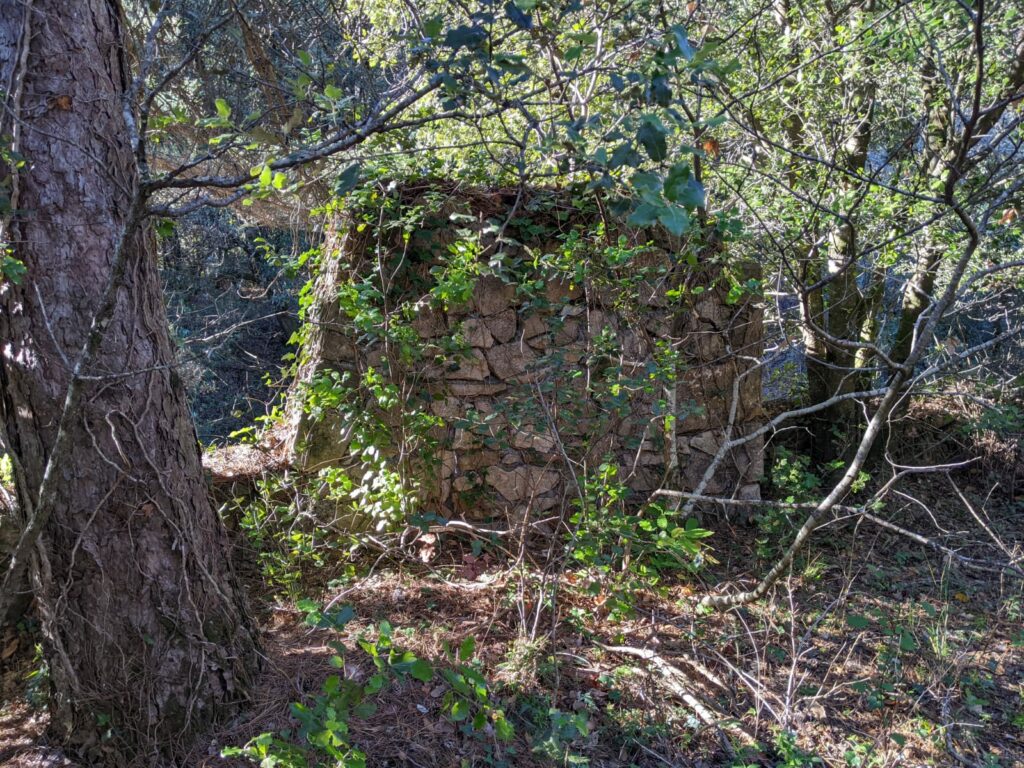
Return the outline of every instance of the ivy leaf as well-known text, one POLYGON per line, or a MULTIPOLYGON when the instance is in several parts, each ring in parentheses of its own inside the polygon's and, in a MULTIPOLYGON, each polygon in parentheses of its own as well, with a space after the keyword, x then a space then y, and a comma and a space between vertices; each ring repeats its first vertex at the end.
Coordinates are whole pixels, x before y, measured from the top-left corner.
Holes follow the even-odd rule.
POLYGON ((646 120, 637 132, 637 140, 644 148, 650 158, 657 162, 664 160, 667 156, 667 145, 664 128, 656 120, 646 120))

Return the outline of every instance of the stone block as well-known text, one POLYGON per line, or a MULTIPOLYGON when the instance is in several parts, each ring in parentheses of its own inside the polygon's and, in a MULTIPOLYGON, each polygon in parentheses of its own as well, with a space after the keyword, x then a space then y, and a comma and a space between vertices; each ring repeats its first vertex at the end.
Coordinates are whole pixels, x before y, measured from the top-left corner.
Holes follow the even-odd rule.
POLYGON ((447 378, 454 380, 462 380, 481 381, 487 378, 490 372, 484 353, 478 349, 474 348, 469 351, 468 355, 457 358, 458 368, 447 374, 447 378))
POLYGON ((473 347, 486 349, 494 345, 494 339, 484 320, 477 318, 469 318, 464 320, 461 326, 461 333, 467 344, 473 347))
POLYGON ((444 314, 439 310, 427 304, 422 303, 417 306, 415 316, 410 324, 421 338, 432 338, 445 335, 448 331, 444 314))
POLYGON ((447 382, 447 388, 450 393, 457 397, 464 397, 468 398, 497 395, 505 391, 508 387, 503 383, 497 383, 478 381, 466 381, 452 380, 447 382))
POLYGON ((504 311, 510 307, 515 295, 515 287, 506 283, 499 278, 490 275, 486 275, 479 278, 473 290, 473 303, 479 313, 485 317, 494 315, 504 311))
POLYGON ((557 471, 534 467, 520 466, 512 469, 507 469, 500 467, 491 467, 487 472, 486 478, 489 485, 500 493, 503 498, 510 502, 518 502, 525 501, 532 497, 550 492, 558 485, 561 477, 557 471))
POLYGON ((498 379, 516 382, 524 380, 528 372, 530 364, 536 357, 535 351, 523 345, 513 343, 497 345, 486 351, 486 357, 491 370, 498 379))
POLYGON ((513 341, 516 335, 517 325, 516 311, 512 309, 508 309, 485 319, 486 327, 490 334, 499 342, 504 344, 513 341))

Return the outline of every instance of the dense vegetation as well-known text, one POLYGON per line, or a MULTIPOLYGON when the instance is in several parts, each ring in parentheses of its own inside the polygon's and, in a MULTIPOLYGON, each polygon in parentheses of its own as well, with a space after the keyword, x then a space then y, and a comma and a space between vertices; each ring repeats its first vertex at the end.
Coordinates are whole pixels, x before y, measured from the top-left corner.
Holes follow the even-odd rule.
POLYGON ((1021 537, 1024 140, 1024 9, 1015 0, 701 0, 675 5, 649 0, 154 0, 0 0, 0 455, 0 763, 15 765, 433 765, 1014 766, 1024 761, 1024 544, 1021 537))

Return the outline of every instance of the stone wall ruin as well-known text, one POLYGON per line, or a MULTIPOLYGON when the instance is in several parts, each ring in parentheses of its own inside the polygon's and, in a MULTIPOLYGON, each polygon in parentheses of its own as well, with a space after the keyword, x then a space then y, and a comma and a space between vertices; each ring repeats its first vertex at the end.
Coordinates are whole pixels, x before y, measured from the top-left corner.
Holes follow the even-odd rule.
MULTIPOLYGON (((557 514, 579 496, 582 478, 611 470, 633 500, 642 501, 659 486, 691 490, 699 483, 728 430, 735 438, 762 425, 761 376, 750 367, 762 350, 762 313, 754 296, 735 289, 753 273, 730 272, 716 253, 680 258, 688 244, 657 231, 602 228, 600 214, 574 203, 568 194, 538 190, 465 191, 448 185, 422 184, 391 190, 388 210, 346 214, 330 222, 307 316, 307 336, 288 409, 290 450, 295 464, 310 471, 338 464, 360 472, 351 448, 352 420, 374 412, 381 425, 395 432, 390 447, 394 461, 416 474, 422 508, 449 519, 557 514), (371 368, 396 387, 401 402, 380 409, 366 392, 357 409, 308 408, 309 383, 327 375, 359 385, 371 368), (463 294, 443 285, 462 247, 467 241, 480 266, 463 294), (412 449, 403 448, 402 410, 419 410, 437 420, 412 449), (665 414, 676 411, 674 443, 665 414), (369 321, 353 300, 378 312, 369 321), (667 476, 673 450, 678 458, 678 471, 667 476), (379 223, 389 219, 406 222, 390 228, 379 223)), ((703 492, 743 499, 759 498, 763 443, 759 438, 728 455, 703 492)))

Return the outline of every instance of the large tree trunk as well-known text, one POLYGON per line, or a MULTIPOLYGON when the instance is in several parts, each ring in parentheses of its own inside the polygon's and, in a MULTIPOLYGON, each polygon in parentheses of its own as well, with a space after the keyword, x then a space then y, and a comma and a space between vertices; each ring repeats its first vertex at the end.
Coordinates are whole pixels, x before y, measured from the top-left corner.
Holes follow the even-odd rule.
POLYGON ((90 760, 168 764, 200 727, 241 701, 257 661, 257 639, 229 565, 227 537, 208 498, 197 443, 167 329, 151 229, 137 221, 138 174, 122 104, 128 82, 123 55, 121 10, 116 0, 0 0, 0 85, 6 101, 0 132, 27 161, 21 169, 0 164, 14 213, 2 232, 10 250, 29 270, 20 283, 0 282, 0 336, 2 348, 0 417, 17 466, 20 514, 46 518, 28 563, 53 683, 52 723, 65 745, 90 760), (88 362, 80 398, 66 398, 74 369, 112 278, 120 284, 96 355, 88 362), (62 420, 71 446, 52 471, 52 504, 40 503, 40 492, 62 420), (114 268, 123 253, 123 275, 114 268))

